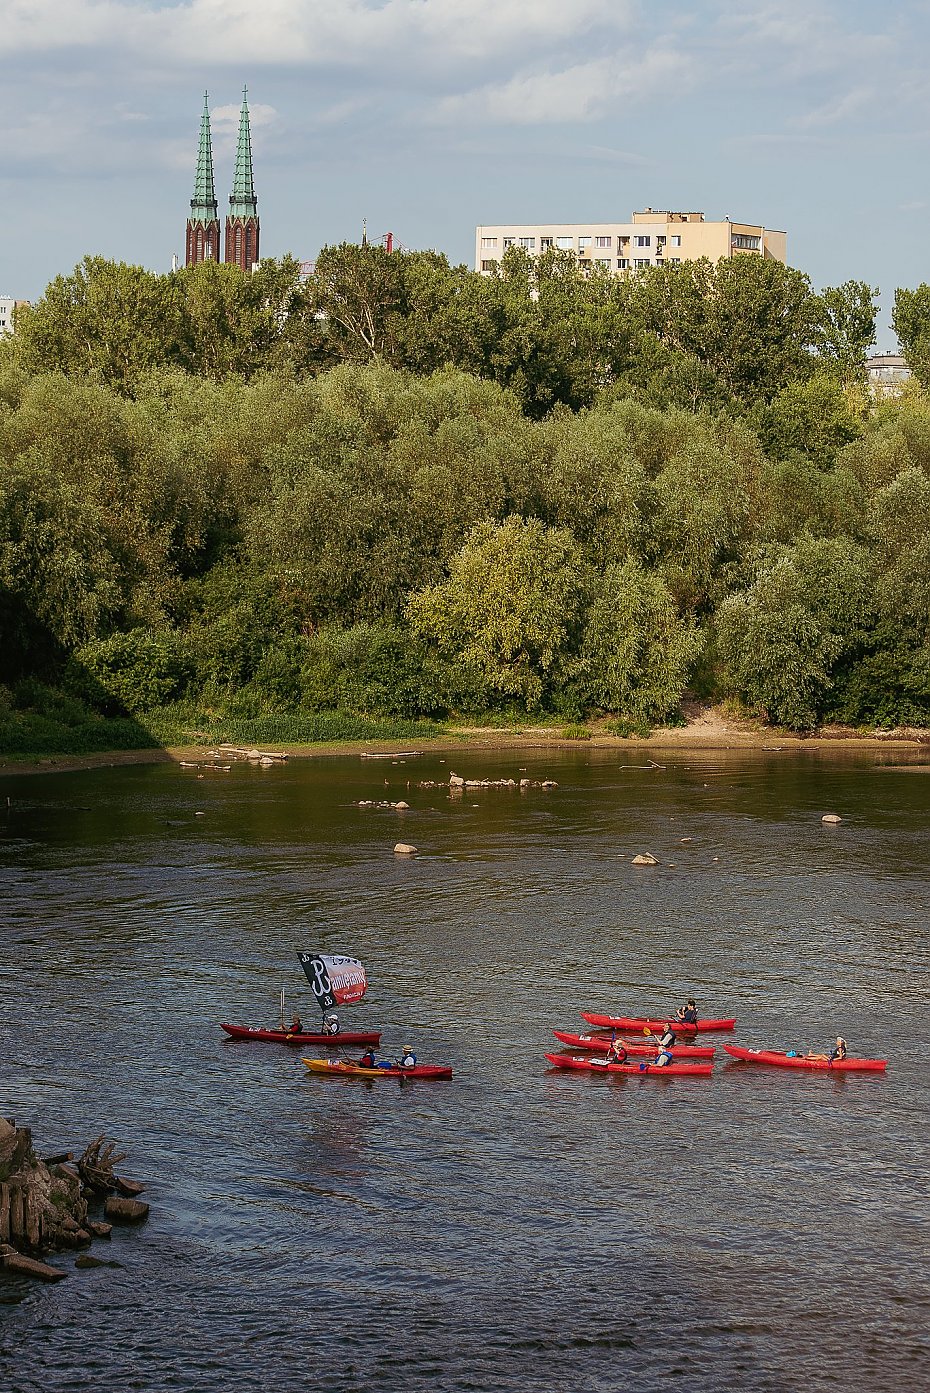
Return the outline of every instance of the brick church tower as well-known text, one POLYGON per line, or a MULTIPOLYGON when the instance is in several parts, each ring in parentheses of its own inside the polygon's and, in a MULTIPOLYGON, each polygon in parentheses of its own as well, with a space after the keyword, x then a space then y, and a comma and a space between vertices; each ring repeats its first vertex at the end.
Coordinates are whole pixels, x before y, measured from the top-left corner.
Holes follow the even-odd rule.
POLYGON ((208 96, 205 91, 200 133, 200 139, 194 195, 190 203, 191 212, 187 222, 185 264, 189 266, 207 260, 220 260, 220 226, 214 184, 213 161, 208 96))
POLYGON ((226 219, 224 260, 238 265, 247 272, 259 259, 259 221, 253 180, 252 159, 247 92, 244 87, 233 186, 229 202, 229 212, 226 219))

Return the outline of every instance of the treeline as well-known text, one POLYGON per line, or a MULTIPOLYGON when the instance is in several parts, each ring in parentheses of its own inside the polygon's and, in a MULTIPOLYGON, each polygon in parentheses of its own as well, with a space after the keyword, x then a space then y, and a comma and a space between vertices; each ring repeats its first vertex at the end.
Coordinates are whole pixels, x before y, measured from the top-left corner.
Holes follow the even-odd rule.
POLYGON ((757 259, 656 269, 629 281, 586 280, 556 258, 538 268, 513 255, 499 278, 482 279, 433 257, 340 247, 320 256, 315 279, 301 284, 292 263, 266 263, 251 277, 215 264, 165 277, 93 260, 53 284, 0 353, 0 746, 37 749, 79 726, 84 741, 138 740, 139 722, 172 739, 288 718, 291 729, 347 733, 362 716, 398 721, 539 713, 569 722, 604 714, 625 734, 674 718, 686 689, 706 698, 734 697, 772 722, 803 730, 827 721, 880 726, 930 723, 930 407, 919 386, 898 402, 871 408, 862 377, 862 358, 875 332, 871 290, 855 283, 816 297, 800 273, 757 259))

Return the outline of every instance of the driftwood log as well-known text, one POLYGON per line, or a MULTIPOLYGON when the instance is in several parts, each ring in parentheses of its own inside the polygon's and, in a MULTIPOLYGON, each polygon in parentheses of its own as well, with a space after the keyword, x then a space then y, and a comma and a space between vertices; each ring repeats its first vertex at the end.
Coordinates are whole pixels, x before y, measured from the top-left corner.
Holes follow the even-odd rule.
POLYGON ((11 1272, 54 1280, 65 1273, 34 1260, 41 1253, 87 1247, 93 1239, 109 1237, 111 1224, 89 1218, 88 1206, 115 1194, 121 1198, 107 1202, 115 1206, 112 1218, 118 1222, 139 1222, 148 1216, 148 1204, 140 1204, 135 1197, 145 1188, 140 1183, 119 1177, 114 1168, 125 1156, 103 1134, 90 1143, 74 1166, 71 1152, 61 1152, 43 1161, 35 1155, 30 1128, 19 1127, 10 1119, 0 1118, 0 1267, 11 1272))

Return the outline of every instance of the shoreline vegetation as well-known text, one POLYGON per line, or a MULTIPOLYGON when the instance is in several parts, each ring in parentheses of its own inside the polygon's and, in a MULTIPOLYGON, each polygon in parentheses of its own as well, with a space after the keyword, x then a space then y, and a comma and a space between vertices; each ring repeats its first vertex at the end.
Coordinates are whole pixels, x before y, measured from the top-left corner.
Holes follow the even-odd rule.
POLYGON ((693 703, 759 725, 761 743, 824 732, 930 728, 930 290, 898 291, 893 319, 914 379, 898 398, 872 400, 864 363, 875 336, 875 290, 859 281, 817 292, 799 270, 753 256, 647 267, 626 278, 584 271, 569 254, 508 251, 495 275, 479 276, 436 255, 346 246, 323 249, 309 278, 288 257, 247 274, 209 262, 162 276, 92 257, 52 283, 0 346, 0 760, 52 759, 220 744, 337 750, 356 742, 432 743, 487 726, 496 742, 543 740, 672 740, 693 703))
MULTIPOLYGON (((518 728, 511 727, 451 724, 404 738, 376 737, 347 738, 306 743, 287 741, 274 742, 274 749, 290 759, 372 755, 389 755, 482 751, 500 752, 583 748, 616 753, 734 750, 773 752, 814 750, 839 756, 865 750, 930 746, 930 729, 904 728, 872 731, 833 726, 802 733, 768 727, 751 720, 735 718, 716 708, 704 706, 691 710, 683 723, 632 736, 619 736, 606 731, 604 722, 571 726, 527 724, 518 728)), ((97 768, 160 763, 182 765, 204 762, 219 749, 216 743, 200 742, 180 745, 130 749, 101 750, 87 753, 49 753, 0 756, 0 777, 34 773, 72 772, 97 768)))

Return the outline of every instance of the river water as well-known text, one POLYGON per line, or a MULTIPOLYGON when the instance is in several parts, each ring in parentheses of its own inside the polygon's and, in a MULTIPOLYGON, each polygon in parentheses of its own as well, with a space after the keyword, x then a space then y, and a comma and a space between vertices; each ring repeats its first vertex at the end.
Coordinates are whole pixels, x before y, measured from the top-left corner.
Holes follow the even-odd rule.
POLYGON ((83 1144, 104 1129, 130 1152, 124 1171, 147 1182, 151 1221, 93 1249, 118 1265, 76 1272, 52 1288, 0 1280, 0 1386, 23 1393, 87 1390, 325 1390, 336 1393, 660 1390, 845 1390, 926 1386, 928 1363, 926 1068, 930 899, 930 766, 906 752, 649 752, 664 769, 623 768, 645 756, 579 750, 430 754, 400 762, 341 757, 206 775, 162 765, 0 780, 0 1028, 2 1112, 32 1126, 40 1153, 83 1144), (580 1009, 661 1013, 693 994, 705 1015, 737 1014, 739 1043, 824 1048, 841 1032, 855 1054, 888 1057, 888 1075, 813 1075, 717 1061, 712 1079, 601 1077, 547 1071, 552 1027, 583 1030, 580 1009), (217 1023, 274 1024, 280 987, 308 1021, 314 1010, 294 953, 300 948, 352 952, 367 963, 370 993, 343 1021, 382 1029, 386 1054, 412 1042, 423 1061, 452 1062, 454 1081, 406 1085, 313 1078, 284 1046, 225 1042, 217 1023), (463 776, 555 778, 553 791, 470 790, 459 800, 418 783, 463 776), (362 798, 406 799, 408 813, 357 807, 362 798), (397 839, 419 846, 416 859, 392 855, 397 839), (648 849, 662 865, 636 868, 630 858, 648 849))

